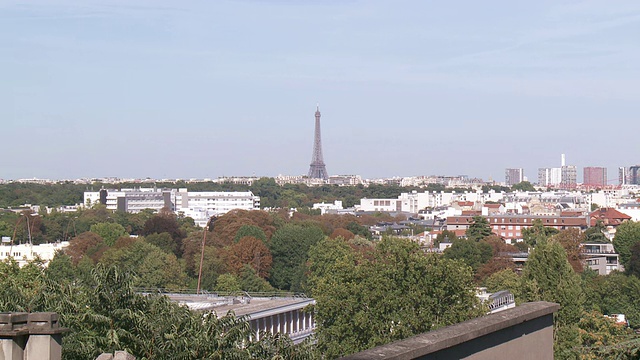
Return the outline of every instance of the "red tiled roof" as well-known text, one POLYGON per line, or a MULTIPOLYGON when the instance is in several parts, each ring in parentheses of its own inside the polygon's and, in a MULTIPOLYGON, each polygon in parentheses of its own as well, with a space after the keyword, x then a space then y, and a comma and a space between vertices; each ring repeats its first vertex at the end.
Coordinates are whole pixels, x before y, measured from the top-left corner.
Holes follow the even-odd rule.
POLYGON ((608 225, 615 226, 619 225, 623 222, 632 219, 631 216, 625 214, 613 208, 600 208, 590 213, 590 222, 591 226, 595 226, 598 220, 602 221, 604 225, 608 225))
MULTIPOLYGON (((459 237, 466 236, 466 229, 455 229, 451 230, 447 230, 448 232, 452 232, 457 236, 459 237)), ((441 234, 444 231, 442 230, 433 230, 435 231, 431 231, 430 234, 437 235, 441 234)))

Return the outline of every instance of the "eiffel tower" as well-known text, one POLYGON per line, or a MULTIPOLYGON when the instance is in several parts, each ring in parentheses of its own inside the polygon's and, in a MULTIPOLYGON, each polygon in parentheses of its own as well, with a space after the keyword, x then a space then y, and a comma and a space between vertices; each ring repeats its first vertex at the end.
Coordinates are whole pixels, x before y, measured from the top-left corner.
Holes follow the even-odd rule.
POLYGON ((314 146, 313 150, 312 161, 310 165, 308 176, 309 178, 328 179, 328 175, 327 173, 325 164, 323 160, 321 138, 320 118, 321 116, 318 104, 315 114, 315 127, 314 146))

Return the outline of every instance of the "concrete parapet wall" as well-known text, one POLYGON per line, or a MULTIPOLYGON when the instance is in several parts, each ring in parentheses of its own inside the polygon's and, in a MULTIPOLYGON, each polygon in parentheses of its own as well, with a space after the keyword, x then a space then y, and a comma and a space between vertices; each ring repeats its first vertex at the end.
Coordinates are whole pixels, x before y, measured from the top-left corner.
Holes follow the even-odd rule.
POLYGON ((50 312, 44 312, 40 313, 0 313, 0 359, 21 360, 61 360, 61 350, 62 334, 68 330, 59 326, 58 319, 58 314, 50 312))
POLYGON ((443 328, 344 357, 345 360, 383 359, 387 360, 438 359, 471 359, 475 360, 512 359, 536 360, 541 359, 553 359, 553 314, 561 307, 557 304, 546 302, 534 302, 523 304, 517 307, 443 328))
POLYGON ((135 360, 136 358, 132 355, 128 353, 125 351, 117 351, 113 354, 108 353, 104 353, 97 357, 95 360, 135 360))

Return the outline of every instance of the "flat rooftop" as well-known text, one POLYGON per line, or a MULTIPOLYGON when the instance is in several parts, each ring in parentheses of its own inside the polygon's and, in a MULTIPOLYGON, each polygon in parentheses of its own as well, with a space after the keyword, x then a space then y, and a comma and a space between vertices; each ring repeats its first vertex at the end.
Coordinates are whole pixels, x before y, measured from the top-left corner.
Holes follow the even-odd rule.
POLYGON ((190 309, 200 311, 215 311, 218 317, 224 316, 230 311, 234 311, 236 316, 255 315, 262 312, 272 311, 289 307, 303 307, 314 302, 314 299, 301 297, 259 297, 237 296, 219 296, 212 294, 164 294, 172 300, 181 304, 188 306, 190 309))

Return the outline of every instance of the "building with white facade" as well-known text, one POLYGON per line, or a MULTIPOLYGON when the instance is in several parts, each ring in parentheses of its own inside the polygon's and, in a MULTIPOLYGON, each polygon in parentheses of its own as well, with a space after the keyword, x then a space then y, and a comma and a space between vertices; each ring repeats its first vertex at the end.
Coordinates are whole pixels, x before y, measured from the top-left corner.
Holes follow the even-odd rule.
POLYGON ((629 203, 623 203, 618 205, 615 209, 631 217, 633 221, 640 221, 640 203, 638 202, 631 202, 629 203))
POLYGON ((539 168, 538 173, 538 186, 553 187, 560 185, 562 178, 562 168, 539 168))
POLYGON ((587 266, 593 270, 597 271, 599 275, 607 275, 614 271, 624 271, 624 267, 619 263, 619 255, 615 251, 613 244, 609 243, 602 244, 588 243, 581 244, 582 256, 587 266))
POLYGON ((174 211, 174 205, 175 190, 171 189, 143 188, 136 189, 122 189, 118 190, 112 189, 102 189, 99 191, 90 191, 84 192, 84 205, 88 207, 98 204, 104 204, 109 210, 118 211, 123 211, 133 213, 137 213, 144 209, 150 209, 158 211, 164 208, 174 211))
POLYGON ((345 186, 353 186, 358 185, 363 183, 362 179, 360 175, 333 175, 328 177, 328 183, 332 185, 345 186))
POLYGON ((166 209, 182 214, 193 219, 197 225, 204 226, 212 216, 219 216, 235 209, 252 210, 260 208, 260 198, 249 191, 243 192, 189 192, 187 188, 173 189, 139 188, 141 189, 123 189, 119 190, 103 189, 84 193, 84 206, 91 206, 98 203, 105 205, 109 210, 137 213, 145 209, 151 209, 155 211, 166 209))
POLYGON ((10 257, 17 261, 18 265, 21 267, 34 260, 39 259, 43 261, 45 266, 52 260, 56 252, 61 250, 68 246, 69 242, 66 241, 54 243, 37 245, 25 244, 12 245, 8 243, 3 239, 3 242, 0 246, 0 261, 4 261, 10 257))
POLYGON ((249 210, 260 210, 260 197, 256 196, 251 191, 243 192, 189 192, 185 187, 177 191, 175 197, 175 211, 193 219, 197 225, 204 227, 212 216, 219 216, 236 209, 249 210))
POLYGON ((395 212, 399 211, 417 214, 424 213, 424 210, 447 207, 457 202, 471 202, 478 205, 478 211, 480 208, 480 204, 490 201, 497 202, 503 200, 505 194, 496 192, 492 190, 484 194, 482 191, 448 192, 420 192, 414 191, 410 193, 403 193, 395 199, 361 199, 359 206, 356 206, 356 211, 375 212, 373 211, 388 212, 395 212))
POLYGON ((219 183, 228 183, 238 185, 245 185, 250 186, 256 181, 260 179, 259 177, 251 176, 253 177, 243 176, 240 176, 236 177, 219 177, 216 182, 219 183))
POLYGON ((319 209, 321 210, 321 214, 325 214, 328 210, 336 210, 336 211, 344 209, 342 201, 337 200, 333 203, 314 203, 312 208, 315 209, 319 209))

